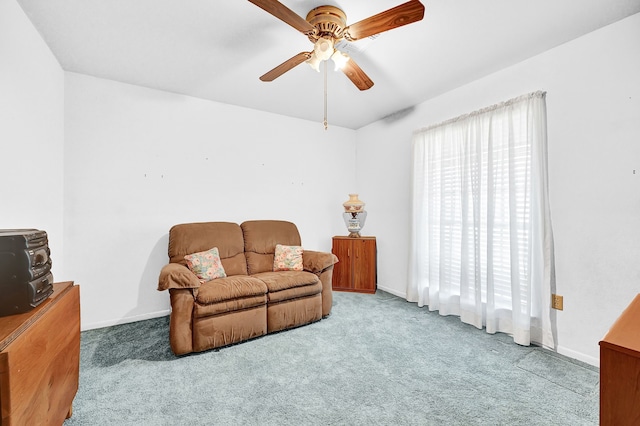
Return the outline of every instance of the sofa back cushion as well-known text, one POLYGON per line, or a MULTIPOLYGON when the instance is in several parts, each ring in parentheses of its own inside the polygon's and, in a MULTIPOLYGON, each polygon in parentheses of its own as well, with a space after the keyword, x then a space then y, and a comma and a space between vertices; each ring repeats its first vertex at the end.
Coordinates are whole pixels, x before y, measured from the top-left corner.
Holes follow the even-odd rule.
POLYGON ((247 221, 241 224, 242 231, 244 236, 244 248, 247 266, 249 274, 272 271, 274 258, 275 248, 277 244, 293 246, 301 246, 301 241, 300 236, 297 228, 295 224, 286 221, 264 220, 259 220, 255 221, 247 221))
POLYGON ((238 224, 227 222, 204 222, 174 225, 170 230, 169 235, 168 253, 171 263, 179 263, 186 266, 184 255, 205 251, 214 247, 218 248, 221 261, 227 276, 240 275, 247 275, 247 265, 244 253, 244 243, 242 230, 238 224))

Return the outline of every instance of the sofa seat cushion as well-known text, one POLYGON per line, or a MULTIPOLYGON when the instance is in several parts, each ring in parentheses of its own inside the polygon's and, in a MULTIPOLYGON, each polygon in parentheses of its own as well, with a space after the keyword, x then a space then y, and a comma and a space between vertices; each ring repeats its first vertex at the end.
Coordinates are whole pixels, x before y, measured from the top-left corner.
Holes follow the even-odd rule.
POLYGON ((242 311, 266 306, 267 302, 267 294, 263 294, 259 296, 252 296, 208 304, 201 304, 197 302, 194 305, 194 310, 193 314, 194 318, 201 318, 242 311))
POLYGON ((194 317, 199 318, 247 309, 267 304, 267 288, 265 283, 258 279, 244 275, 235 275, 206 282, 201 285, 196 293, 194 309, 194 317))
POLYGON ((316 275, 308 272, 300 271, 279 271, 277 272, 265 272, 256 274, 251 276, 264 282, 268 290, 268 301, 273 303, 293 299, 315 295, 322 292, 322 283, 316 275))
POLYGON ((267 286, 263 281, 246 275, 236 275, 222 278, 203 283, 199 288, 196 297, 196 302, 202 304, 210 304, 249 297, 262 296, 267 293, 267 286))

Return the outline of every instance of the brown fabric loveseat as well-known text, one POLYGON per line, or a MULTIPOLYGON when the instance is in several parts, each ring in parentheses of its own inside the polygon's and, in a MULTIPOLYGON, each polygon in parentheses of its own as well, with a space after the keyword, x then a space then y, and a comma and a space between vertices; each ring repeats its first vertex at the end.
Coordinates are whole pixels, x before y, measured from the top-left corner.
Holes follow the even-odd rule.
POLYGON ((171 306, 170 325, 170 346, 176 355, 202 351, 232 344, 270 333, 311 323, 329 315, 332 304, 331 286, 333 266, 338 260, 334 254, 303 250, 303 271, 273 271, 275 245, 302 246, 298 228, 292 222, 261 220, 241 223, 217 222, 194 223, 175 225, 170 229, 168 252, 170 263, 162 268, 159 278, 158 290, 169 290, 171 306), (227 276, 202 283, 186 265, 185 255, 206 251, 217 246, 222 265, 227 276))

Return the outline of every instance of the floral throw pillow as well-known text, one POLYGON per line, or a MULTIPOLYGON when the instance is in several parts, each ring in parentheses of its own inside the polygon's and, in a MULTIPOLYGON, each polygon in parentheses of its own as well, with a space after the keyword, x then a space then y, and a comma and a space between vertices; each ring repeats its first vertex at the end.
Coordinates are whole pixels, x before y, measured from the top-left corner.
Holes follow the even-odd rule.
POLYGON ((273 269, 275 271, 303 271, 303 246, 289 246, 277 244, 275 249, 273 269))
POLYGON ((222 278, 227 277, 220 258, 218 248, 216 247, 206 251, 190 254, 183 257, 187 263, 188 268, 199 278, 201 283, 218 278, 222 278))

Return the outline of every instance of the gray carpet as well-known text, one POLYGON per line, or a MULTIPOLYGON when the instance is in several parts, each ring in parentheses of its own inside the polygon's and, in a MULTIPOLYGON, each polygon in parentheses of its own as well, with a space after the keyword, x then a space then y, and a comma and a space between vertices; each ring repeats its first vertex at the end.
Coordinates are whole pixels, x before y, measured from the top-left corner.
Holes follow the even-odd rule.
POLYGON ((381 291, 374 295, 335 292, 332 316, 319 322, 218 350, 175 358, 168 345, 168 317, 83 332, 81 336, 81 362, 80 387, 74 402, 74 414, 64 425, 463 425, 598 425, 598 369, 540 348, 518 346, 505 334, 490 335, 462 323, 455 317, 444 317, 381 291))

